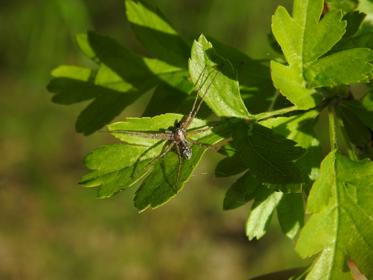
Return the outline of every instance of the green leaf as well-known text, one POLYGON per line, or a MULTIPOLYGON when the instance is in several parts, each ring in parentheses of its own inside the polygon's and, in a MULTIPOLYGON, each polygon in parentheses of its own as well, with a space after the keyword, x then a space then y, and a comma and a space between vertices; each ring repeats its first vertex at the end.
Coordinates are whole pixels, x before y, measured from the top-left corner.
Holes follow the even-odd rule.
POLYGON ((127 17, 137 37, 148 50, 158 58, 163 60, 170 64, 185 68, 186 68, 189 55, 190 46, 180 37, 172 26, 155 6, 145 1, 141 1, 125 0, 127 17))
POLYGON ((237 150, 242 159, 252 172, 257 179, 261 182, 276 184, 298 183, 303 181, 304 179, 301 173, 294 163, 294 161, 304 154, 304 150, 300 147, 295 147, 296 143, 278 134, 273 133, 273 131, 265 127, 255 123, 250 124, 241 124, 234 128, 233 135, 233 145, 237 150))
POLYGON ((108 37, 101 36, 93 32, 86 34, 79 34, 78 41, 80 47, 87 56, 100 65, 97 71, 74 66, 60 66, 52 72, 53 78, 48 86, 48 90, 54 93, 53 102, 61 104, 71 104, 87 100, 94 99, 82 112, 78 118, 76 128, 78 132, 82 132, 87 135, 92 133, 101 128, 111 121, 127 107, 147 91, 158 85, 166 84, 175 89, 172 93, 178 96, 184 96, 191 91, 191 84, 188 80, 186 71, 178 67, 173 66, 156 59, 145 58, 135 54, 108 37))
MULTIPOLYGON (((157 162, 152 173, 145 180, 137 191, 134 199, 136 208, 143 211, 149 207, 154 208, 158 207, 169 201, 172 198, 181 190, 190 177, 193 171, 196 167, 207 148, 196 145, 192 145, 193 157, 189 160, 181 160, 176 153, 172 152, 169 153, 163 158, 157 162)), ((222 139, 215 134, 211 134, 202 138, 203 143, 211 145, 216 143, 222 139)))
POLYGON ((237 76, 240 86, 242 97, 249 112, 256 114, 267 110, 274 101, 276 91, 273 85, 270 75, 270 70, 268 65, 268 61, 258 60, 253 59, 235 48, 228 46, 220 42, 213 38, 209 37, 207 38, 212 44, 218 54, 227 59, 232 63, 237 72, 237 76))
POLYGON ((345 31, 345 23, 341 21, 343 15, 338 11, 329 13, 319 22, 323 7, 324 0, 294 0, 293 17, 289 15, 285 8, 280 6, 276 11, 272 19, 272 31, 282 50, 289 65, 285 66, 277 62, 272 61, 271 65, 272 71, 272 78, 276 88, 294 104, 303 109, 307 109, 315 106, 317 102, 315 99, 315 90, 307 87, 306 82, 303 76, 304 68, 309 64, 315 61, 333 47, 342 37, 345 31))
POLYGON ((284 194, 277 207, 277 211, 278 219, 282 230, 291 240, 295 237, 299 231, 303 227, 304 221, 304 216, 305 212, 303 198, 303 194, 296 193, 294 194, 284 194))
POLYGON ((124 145, 122 144, 115 144, 101 147, 88 154, 85 160, 85 164, 92 172, 86 175, 81 179, 80 184, 86 187, 99 187, 98 192, 98 197, 103 198, 107 198, 124 189, 126 189, 132 186, 140 179, 144 176, 149 169, 149 158, 154 157, 160 152, 159 148, 151 150, 145 154, 143 153, 149 148, 145 147, 124 145), (140 156, 142 156, 141 161, 137 162, 140 156))
MULTIPOLYGON (((369 119, 368 113, 362 105, 358 101, 342 101, 340 105, 337 108, 338 115, 342 118, 345 129, 349 138, 349 139, 353 143, 358 147, 363 147, 367 145, 370 139, 371 135, 368 127, 364 125, 359 116, 360 113, 363 119, 369 119)), ((372 120, 373 113, 370 117, 372 120)))
MULTIPOLYGON (((165 203, 180 191, 203 155, 208 145, 212 145, 219 141, 223 138, 209 130, 191 134, 186 136, 204 144, 204 146, 193 145, 193 155, 191 160, 184 160, 179 157, 175 148, 162 157, 158 158, 170 142, 155 135, 161 133, 174 126, 175 122, 179 122, 183 115, 175 114, 166 114, 148 118, 129 118, 125 121, 114 123, 108 126, 110 132, 117 138, 127 144, 109 145, 94 151, 86 157, 86 165, 92 172, 83 177, 80 183, 87 187, 99 187, 98 196, 102 198, 110 197, 114 194, 135 184, 146 175, 150 174, 136 192, 135 205, 139 210, 144 210, 149 206, 153 208, 165 203), (139 133, 142 135, 136 135, 132 133, 139 133)), ((198 128, 206 126, 206 122, 195 118, 189 128, 198 128)))
POLYGON ((362 102, 362 103, 355 101, 342 102, 342 106, 351 113, 356 115, 362 123, 366 126, 372 130, 373 130, 373 109, 372 94, 367 94, 369 95, 365 96, 362 102))
POLYGON ((352 259, 357 265, 362 273, 369 278, 373 277, 373 243, 372 239, 373 233, 373 209, 372 205, 373 193, 373 163, 367 160, 361 161, 351 161, 333 150, 324 160, 321 165, 320 176, 314 185, 309 196, 306 211, 312 215, 301 232, 296 249, 302 257, 308 257, 320 252, 320 256, 316 260, 307 279, 333 279, 344 280, 351 279, 351 273, 346 268, 348 259, 352 259))
POLYGON ((340 85, 347 85, 356 83, 367 82, 372 78, 373 65, 369 62, 373 61, 373 50, 365 48, 355 48, 336 53, 321 59, 314 63, 306 69, 305 76, 311 87, 334 87, 340 85))
POLYGON ((358 10, 366 14, 367 14, 366 20, 371 24, 373 21, 373 4, 371 0, 359 0, 358 10))
POLYGON ((264 236, 270 223, 273 213, 281 199, 284 193, 279 192, 275 192, 270 189, 264 188, 259 188, 255 196, 255 201, 251 209, 246 225, 246 234, 250 240, 255 239, 253 238, 259 239, 264 236))
POLYGON ((76 124, 76 130, 87 135, 92 133, 101 128, 106 124, 113 120, 121 111, 136 100, 142 94, 132 90, 131 86, 107 68, 103 66, 96 72, 86 68, 65 65, 57 68, 52 72, 53 78, 47 86, 48 90, 54 94, 52 101, 59 104, 68 105, 94 99, 81 113, 78 118, 76 124))
POLYGON ((190 177, 193 171, 196 167, 202 156, 205 150, 201 147, 195 146, 193 148, 193 155, 192 159, 182 161, 182 164, 180 174, 178 173, 179 169, 179 159, 177 153, 168 153, 164 158, 157 162, 152 173, 144 182, 137 191, 134 199, 136 208, 142 211, 149 207, 154 208, 160 206, 168 201, 173 197, 181 190, 185 183, 190 177))
POLYGON ((229 156, 220 161, 217 165, 215 171, 215 176, 220 177, 226 177, 236 175, 243 172, 248 168, 243 161, 242 161, 240 156, 237 153, 232 156, 229 156))
POLYGON ((204 101, 217 116, 224 117, 229 117, 246 118, 251 115, 248 112, 240 95, 240 91, 235 70, 230 62, 219 55, 214 49, 211 43, 202 35, 193 43, 191 59, 189 61, 189 73, 198 90, 198 94, 204 97, 204 101))
MULTIPOLYGON (((108 125, 108 130, 117 138, 122 141, 126 143, 137 145, 151 146, 159 141, 159 139, 149 138, 142 136, 125 133, 128 132, 137 132, 160 133, 164 132, 175 125, 175 123, 180 121, 184 116, 179 114, 168 113, 152 117, 132 118, 128 118, 124 121, 112 123, 113 124, 108 125)), ((194 118, 192 123, 188 129, 203 127, 207 125, 205 121, 195 118, 194 118)), ((203 133, 200 133, 191 135, 191 139, 197 139, 201 138, 207 134, 212 132, 208 130, 203 133)))
POLYGON ((312 110, 303 114, 289 117, 281 117, 273 118, 260 122, 263 125, 274 130, 277 133, 295 142, 301 147, 305 149, 305 154, 295 162, 296 164, 303 174, 308 174, 309 179, 313 180, 318 171, 322 157, 322 153, 320 143, 314 131, 314 127, 320 112, 312 110))
POLYGON ((223 210, 228 210, 237 208, 243 205, 255 197, 254 195, 259 187, 263 187, 261 183, 258 182, 252 174, 248 171, 233 184, 229 189, 225 195, 223 206, 223 210))
POLYGON ((352 11, 356 8, 358 4, 358 0, 328 0, 327 3, 331 10, 340 10, 340 9, 346 12, 348 12, 352 11))

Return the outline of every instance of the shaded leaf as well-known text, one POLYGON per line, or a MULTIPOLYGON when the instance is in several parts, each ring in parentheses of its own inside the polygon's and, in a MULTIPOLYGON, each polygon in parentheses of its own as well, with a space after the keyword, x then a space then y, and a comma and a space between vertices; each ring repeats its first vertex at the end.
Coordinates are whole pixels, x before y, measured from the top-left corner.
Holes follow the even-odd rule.
POLYGON ((248 167, 245 164, 241 159, 241 157, 237 154, 232 155, 234 156, 229 156, 220 161, 217 165, 215 171, 215 176, 220 177, 226 177, 236 175, 240 173, 245 171, 248 167))
POLYGON ((295 147, 296 143, 280 135, 273 133, 273 131, 265 127, 255 123, 247 125, 245 124, 238 125, 233 132, 233 144, 238 151, 241 158, 249 168, 257 179, 261 182, 276 184, 282 184, 303 182, 304 179, 301 173, 294 163, 294 161, 303 155, 304 151, 301 147, 295 147))
POLYGON ((154 5, 144 1, 139 1, 125 0, 127 17, 137 37, 148 50, 157 57, 173 65, 185 68, 187 67, 187 63, 190 51, 190 47, 188 45, 177 33, 171 25, 154 5))
POLYGON ((87 135, 92 133, 101 128, 115 118, 127 106, 133 103, 141 94, 141 93, 132 90, 131 86, 106 67, 102 67, 96 72, 92 70, 85 68, 73 66, 60 66, 52 72, 53 78, 48 85, 48 90, 54 94, 52 101, 56 103, 68 105, 93 99, 94 101, 85 108, 79 116, 76 125, 76 130, 87 135))
POLYGON ((283 233, 291 239, 295 237, 299 231, 303 227, 305 211, 304 207, 303 194, 297 193, 293 194, 284 194, 277 207, 277 213, 279 222, 283 233))
POLYGON ((261 183, 256 180, 249 171, 248 171, 233 184, 229 189, 225 195, 223 206, 223 210, 228 210, 237 208, 243 205, 255 197, 256 192, 258 188, 263 187, 261 183))

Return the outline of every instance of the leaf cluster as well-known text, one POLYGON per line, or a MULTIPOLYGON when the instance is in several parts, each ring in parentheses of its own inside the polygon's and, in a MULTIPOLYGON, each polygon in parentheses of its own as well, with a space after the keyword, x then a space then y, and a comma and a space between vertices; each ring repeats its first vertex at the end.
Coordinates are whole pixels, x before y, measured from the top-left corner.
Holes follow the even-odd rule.
POLYGON ((225 210, 235 209, 250 202, 251 208, 246 225, 246 235, 251 239, 264 237, 275 212, 285 236, 297 240, 295 250, 304 258, 318 255, 307 269, 283 272, 259 279, 275 279, 276 275, 285 279, 351 279, 355 277, 373 277, 373 210, 371 203, 373 196, 372 132, 373 128, 373 94, 371 83, 373 76, 373 30, 369 22, 369 1, 346 0, 295 0, 291 15, 283 6, 278 7, 272 18, 272 34, 277 43, 278 54, 272 61, 254 60, 245 54, 205 35, 190 43, 181 36, 152 2, 143 0, 125 0, 127 18, 134 32, 147 51, 146 55, 139 54, 109 38, 92 32, 78 35, 77 42, 83 53, 96 64, 94 68, 63 65, 54 70, 48 88, 53 94, 52 102, 67 105, 83 102, 90 102, 77 118, 76 131, 89 135, 107 125, 108 131, 121 142, 101 147, 93 151, 86 157, 85 164, 90 171, 80 182, 83 186, 97 188, 99 198, 107 198, 121 191, 138 185, 133 204, 141 211, 164 204, 177 194, 189 179, 208 147, 218 147, 222 158, 214 170, 217 177, 236 177, 228 189, 223 204, 225 210), (145 136, 165 133, 179 124, 191 110, 193 102, 199 95, 204 104, 186 132, 193 143, 197 141, 202 145, 192 145, 193 157, 189 160, 181 160, 174 148, 167 152, 169 140, 145 136), (147 93, 153 94, 144 109, 143 116, 112 122, 128 106, 147 93))

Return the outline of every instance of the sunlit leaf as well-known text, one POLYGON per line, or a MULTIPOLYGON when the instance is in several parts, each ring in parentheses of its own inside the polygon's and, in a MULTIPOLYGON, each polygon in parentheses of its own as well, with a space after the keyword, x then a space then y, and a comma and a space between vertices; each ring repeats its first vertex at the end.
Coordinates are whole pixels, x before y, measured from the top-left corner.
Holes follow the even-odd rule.
POLYGON ((373 52, 369 49, 357 48, 325 56, 342 38, 346 31, 346 22, 342 20, 342 14, 340 10, 333 10, 327 13, 321 18, 324 2, 323 0, 294 0, 293 16, 292 18, 284 7, 279 7, 274 14, 272 22, 272 30, 275 37, 282 49, 288 65, 273 61, 271 62, 272 78, 277 89, 295 105, 302 109, 309 109, 317 104, 322 96, 317 96, 316 88, 323 87, 334 87, 340 85, 367 82, 372 76, 372 69, 373 52))
POLYGON ((373 244, 372 240, 373 232, 373 208, 371 202, 373 198, 373 163, 367 160, 363 161, 351 161, 337 152, 333 151, 322 162, 320 174, 312 189, 308 200, 307 211, 312 215, 301 232, 296 248, 302 257, 308 257, 320 253, 319 257, 315 261, 307 279, 337 279, 344 280, 351 279, 351 273, 346 268, 348 259, 353 259, 362 273, 369 278, 373 277, 373 244))
POLYGON ((237 80, 237 75, 231 63, 219 55, 215 50, 210 42, 202 35, 193 43, 191 59, 189 61, 189 72, 198 90, 198 94, 204 97, 204 101, 217 116, 224 117, 230 117, 247 118, 249 114, 240 95, 239 84, 237 80))
POLYGON ((246 234, 250 240, 255 239, 253 238, 259 239, 264 236, 270 223, 273 213, 281 199, 284 193, 279 192, 275 192, 270 189, 262 187, 263 188, 259 188, 256 194, 254 203, 250 211, 250 213, 246 223, 246 234))

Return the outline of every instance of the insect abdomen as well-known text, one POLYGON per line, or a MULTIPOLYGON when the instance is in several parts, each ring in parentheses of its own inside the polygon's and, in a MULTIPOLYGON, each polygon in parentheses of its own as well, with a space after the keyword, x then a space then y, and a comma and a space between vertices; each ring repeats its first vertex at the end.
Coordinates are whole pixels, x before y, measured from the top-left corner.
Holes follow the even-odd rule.
POLYGON ((189 145, 190 144, 185 141, 181 141, 179 145, 181 154, 183 158, 187 160, 191 159, 192 155, 192 150, 189 145))

